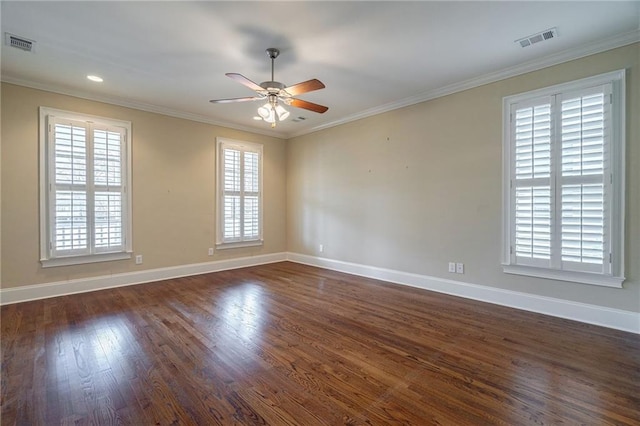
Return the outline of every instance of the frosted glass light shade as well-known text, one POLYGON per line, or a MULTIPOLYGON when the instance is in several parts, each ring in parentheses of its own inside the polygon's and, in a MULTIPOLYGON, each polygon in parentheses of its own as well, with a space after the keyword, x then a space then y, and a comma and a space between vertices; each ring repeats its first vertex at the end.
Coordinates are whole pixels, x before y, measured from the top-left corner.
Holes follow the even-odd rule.
POLYGON ((287 110, 284 109, 281 105, 277 105, 275 109, 276 112, 278 116, 278 119, 281 121, 285 120, 290 114, 287 110))
POLYGON ((259 107, 257 111, 260 116, 265 120, 272 114, 273 110, 273 109, 270 103, 266 103, 266 104, 260 107, 259 107))

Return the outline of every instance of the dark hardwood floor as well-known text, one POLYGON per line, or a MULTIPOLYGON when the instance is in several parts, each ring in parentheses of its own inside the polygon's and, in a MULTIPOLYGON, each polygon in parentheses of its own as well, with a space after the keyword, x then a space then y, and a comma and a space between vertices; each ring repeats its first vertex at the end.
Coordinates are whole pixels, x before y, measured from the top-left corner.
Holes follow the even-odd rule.
POLYGON ((640 424, 640 339, 637 335, 395 285, 306 266, 285 262, 268 265, 6 306, 1 308, 2 350, 1 425, 116 424, 141 425, 206 425, 259 424, 282 425, 402 424, 425 425, 640 424))

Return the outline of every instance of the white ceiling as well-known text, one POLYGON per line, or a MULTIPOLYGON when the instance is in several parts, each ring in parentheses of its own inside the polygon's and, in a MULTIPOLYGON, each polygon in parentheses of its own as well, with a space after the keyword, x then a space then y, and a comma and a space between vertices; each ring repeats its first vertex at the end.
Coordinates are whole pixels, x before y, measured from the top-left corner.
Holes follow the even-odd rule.
POLYGON ((1 30, 36 41, 34 52, 28 53, 2 44, 1 80, 108 102, 283 137, 302 134, 494 80, 608 48, 640 40, 640 2, 506 2, 502 1, 440 2, 208 2, 204 1, 156 2, 63 2, 53 1, 37 2, 1 1, 1 30), (275 65, 275 79, 289 85, 317 77, 327 88, 298 97, 330 107, 324 115, 290 107, 292 117, 272 130, 267 123, 252 120, 260 103, 210 104, 209 99, 251 96, 254 92, 224 76, 228 72, 240 73, 258 83, 270 79, 270 61, 264 49, 277 46, 282 52, 275 65), (515 40, 556 26, 559 37, 522 49, 515 40), (96 85, 85 78, 87 74, 101 75, 105 82, 96 85), (290 119, 300 116, 307 118, 297 123, 290 119))

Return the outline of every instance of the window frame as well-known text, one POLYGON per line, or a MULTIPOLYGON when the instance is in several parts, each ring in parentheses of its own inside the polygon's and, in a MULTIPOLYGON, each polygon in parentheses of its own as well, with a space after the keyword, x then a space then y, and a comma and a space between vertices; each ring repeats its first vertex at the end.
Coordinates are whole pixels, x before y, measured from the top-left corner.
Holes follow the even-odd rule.
POLYGON ((263 168, 264 160, 262 144, 220 137, 216 137, 216 143, 217 171, 216 194, 216 249, 221 250, 226 249, 257 246, 263 245, 263 168), (223 150, 226 148, 238 149, 241 153, 241 171, 240 175, 241 189, 241 203, 240 210, 241 214, 240 225, 240 237, 235 239, 225 239, 224 234, 224 207, 225 185, 225 171, 223 150), (246 152, 255 152, 259 155, 258 166, 258 234, 256 238, 248 238, 244 237, 244 164, 243 154, 246 152))
MULTIPOLYGON (((132 237, 131 144, 131 122, 41 106, 39 110, 39 167, 40 195, 39 199, 40 217, 40 261, 43 268, 130 259, 132 255, 132 237), (52 191, 56 184, 53 174, 55 170, 54 141, 50 127, 56 120, 64 120, 84 125, 86 129, 95 127, 100 128, 118 128, 124 136, 121 151, 123 157, 121 161, 121 183, 122 191, 118 191, 122 196, 121 200, 122 206, 121 210, 123 231, 123 243, 118 250, 106 250, 95 247, 95 234, 95 210, 87 209, 87 220, 88 238, 88 248, 81 253, 65 253, 57 255, 53 246, 54 214, 55 207, 53 203, 52 191)), ((96 192, 95 185, 91 185, 87 182, 86 187, 87 199, 96 192)), ((87 176, 94 167, 87 161, 87 176)), ((93 152, 87 154, 88 159, 93 157, 93 152)), ((93 135, 91 135, 92 142, 90 144, 93 148, 93 135)))
MULTIPOLYGON (((626 89, 625 84, 626 73, 623 69, 574 81, 514 95, 503 98, 503 162, 502 249, 502 266, 505 273, 610 287, 621 288, 624 281, 625 180, 625 147, 626 143, 625 126, 626 89), (609 156, 605 158, 605 171, 604 180, 610 179, 610 189, 604 200, 604 210, 610 209, 610 214, 606 215, 604 226, 609 233, 608 243, 605 247, 605 263, 608 252, 609 265, 604 272, 592 272, 563 269, 557 266, 553 267, 517 264, 513 250, 515 232, 514 228, 515 220, 512 193, 512 182, 515 178, 512 138, 512 106, 546 97, 558 97, 561 101, 563 96, 569 93, 611 84, 610 103, 611 117, 609 141, 605 143, 610 151, 609 156)), ((558 201, 561 187, 561 178, 557 176, 561 168, 554 169, 552 164, 551 194, 558 201)), ((551 241, 559 241, 558 228, 552 225, 551 241)), ((558 214, 561 203, 557 203, 552 211, 552 217, 558 214)), ((557 161, 557 149, 552 148, 552 161, 557 161)), ((551 145, 560 143, 559 136, 552 137, 551 145)), ((560 112, 552 112, 552 128, 554 117, 560 117, 560 112)))

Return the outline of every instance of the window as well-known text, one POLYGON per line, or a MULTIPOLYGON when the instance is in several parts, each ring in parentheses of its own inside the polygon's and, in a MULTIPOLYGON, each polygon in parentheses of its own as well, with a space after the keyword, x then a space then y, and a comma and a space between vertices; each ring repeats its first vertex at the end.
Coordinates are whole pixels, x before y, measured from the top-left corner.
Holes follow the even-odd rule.
POLYGON ((623 70, 505 98, 503 103, 504 125, 503 157, 504 167, 503 221, 504 225, 503 260, 504 272, 621 288, 623 280, 624 238, 624 85, 625 74, 623 70))
POLYGON ((41 248, 41 262, 44 267, 78 264, 130 258, 131 249, 130 200, 130 123, 42 107, 40 113, 41 248))
POLYGON ((262 145, 226 139, 217 138, 218 166, 217 207, 217 248, 227 248, 256 245, 262 244, 262 145))

